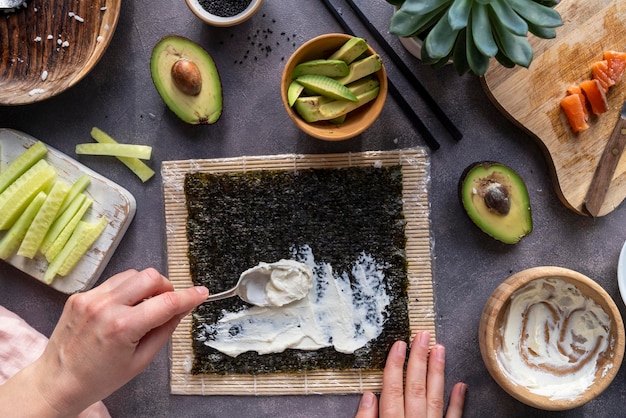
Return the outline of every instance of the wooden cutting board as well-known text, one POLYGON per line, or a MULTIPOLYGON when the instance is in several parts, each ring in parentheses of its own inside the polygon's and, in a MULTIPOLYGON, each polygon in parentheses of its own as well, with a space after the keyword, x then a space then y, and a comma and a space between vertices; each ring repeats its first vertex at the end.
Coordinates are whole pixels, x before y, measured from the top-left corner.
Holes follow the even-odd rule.
MULTIPOLYGON (((523 128, 538 141, 546 157, 558 197, 569 209, 584 215, 583 202, 601 154, 618 117, 619 111, 626 97, 626 78, 608 92, 609 110, 599 117, 590 116, 590 129, 573 135, 559 103, 569 85, 591 78, 591 63, 601 59, 604 51, 611 50, 626 51, 626 2, 615 0, 563 0, 555 8, 562 16, 565 25, 557 28, 557 37, 549 41, 533 37, 530 41, 534 48, 534 58, 529 69, 519 67, 508 69, 494 63, 482 79, 485 90, 496 105, 512 120, 523 128)), ((621 159, 618 166, 599 216, 605 215, 617 208, 626 196, 626 157, 621 159)))

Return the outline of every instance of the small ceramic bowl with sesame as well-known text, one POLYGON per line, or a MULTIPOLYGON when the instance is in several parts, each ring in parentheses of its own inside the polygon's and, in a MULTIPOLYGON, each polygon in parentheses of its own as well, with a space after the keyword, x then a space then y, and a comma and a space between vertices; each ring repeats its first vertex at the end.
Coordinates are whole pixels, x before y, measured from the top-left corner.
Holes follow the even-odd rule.
POLYGON ((365 131, 376 121, 384 106, 388 89, 386 72, 380 56, 361 38, 339 33, 331 33, 322 35, 307 41, 294 52, 284 67, 281 82, 281 96, 284 107, 289 117, 300 130, 313 137, 329 141, 339 141, 353 138, 365 131), (325 74, 324 82, 317 86, 320 74, 325 74), (344 91, 344 87, 351 92, 352 97, 344 91), (334 95, 339 91, 338 98, 334 95))
POLYGON ((235 26, 247 20, 255 14, 263 2, 263 0, 186 0, 187 5, 196 16, 206 23, 213 26, 222 27, 235 26))

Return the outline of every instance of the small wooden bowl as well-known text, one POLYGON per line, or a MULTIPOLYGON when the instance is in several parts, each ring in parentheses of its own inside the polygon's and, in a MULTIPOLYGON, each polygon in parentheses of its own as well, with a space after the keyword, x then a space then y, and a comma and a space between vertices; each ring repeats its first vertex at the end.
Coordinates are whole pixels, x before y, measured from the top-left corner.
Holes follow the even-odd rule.
POLYGON ((218 27, 228 27, 237 25, 251 18, 257 11, 262 4, 264 0, 251 0, 250 4, 239 14, 232 16, 224 17, 212 14, 203 8, 199 1, 200 0, 186 0, 186 2, 191 11, 199 18, 207 24, 218 27))
MULTIPOLYGON (((384 65, 375 74, 378 79, 380 88, 377 98, 348 114, 344 123, 338 125, 325 121, 310 123, 303 120, 300 116, 288 103, 287 92, 292 79, 291 74, 297 64, 313 59, 326 58, 348 41, 353 36, 336 33, 322 35, 307 41, 294 52, 288 61, 283 71, 281 82, 281 96, 284 107, 291 120, 303 131, 309 135, 319 139, 330 141, 340 141, 355 137, 371 126, 379 116, 384 106, 388 89, 387 77, 384 65)), ((372 55, 376 53, 370 46, 365 54, 372 55)))
POLYGON ((479 346, 484 363, 494 379, 504 390, 519 401, 536 408, 546 410, 566 410, 580 406, 597 397, 612 381, 618 372, 624 355, 625 335, 623 322, 619 310, 607 292, 593 280, 582 274, 565 268, 548 266, 531 268, 512 275, 497 287, 486 303, 480 320, 479 331, 479 346), (510 305, 511 295, 531 282, 543 278, 560 279, 575 286, 585 297, 590 298, 606 312, 610 319, 610 342, 606 352, 598 357, 593 383, 583 392, 573 399, 555 399, 531 392, 527 387, 518 384, 509 378, 506 372, 502 370, 498 357, 502 344, 502 334, 501 330, 505 316, 510 305))
POLYGON ((121 0, 97 0, 82 2, 66 0, 55 0, 43 3, 29 3, 27 7, 6 15, 0 14, 0 70, 0 105, 22 105, 38 102, 60 94, 80 81, 89 73, 102 57, 114 34, 121 8, 121 0))

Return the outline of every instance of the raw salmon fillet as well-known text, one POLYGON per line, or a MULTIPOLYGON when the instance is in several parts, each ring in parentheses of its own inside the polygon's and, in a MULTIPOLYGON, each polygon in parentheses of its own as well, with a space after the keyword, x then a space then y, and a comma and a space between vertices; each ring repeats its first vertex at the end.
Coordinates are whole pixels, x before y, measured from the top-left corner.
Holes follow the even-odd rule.
POLYGON ((568 120, 572 130, 575 133, 589 128, 589 125, 587 124, 588 114, 586 111, 585 107, 581 101, 581 95, 575 94, 571 94, 566 96, 562 99, 560 104, 568 120))
POLYGON ((590 80, 586 80, 580 83, 580 87, 584 94, 591 107, 591 112, 597 115, 604 113, 608 110, 608 102, 606 97, 606 93, 597 79, 590 80))

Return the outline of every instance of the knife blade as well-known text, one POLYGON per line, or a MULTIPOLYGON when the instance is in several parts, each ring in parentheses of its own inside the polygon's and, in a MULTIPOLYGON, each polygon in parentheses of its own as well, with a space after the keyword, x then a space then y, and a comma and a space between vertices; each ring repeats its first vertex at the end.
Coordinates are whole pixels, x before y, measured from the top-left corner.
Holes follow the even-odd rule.
POLYGON ((617 166, 626 144, 626 100, 623 105, 617 122, 612 132, 601 156, 585 198, 584 202, 584 206, 587 212, 593 217, 597 217, 603 204, 617 166))

